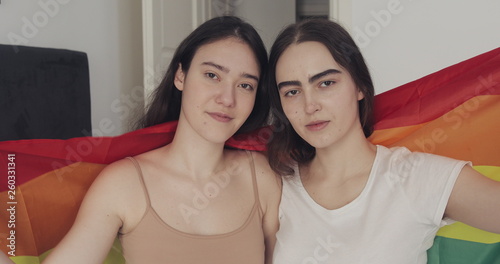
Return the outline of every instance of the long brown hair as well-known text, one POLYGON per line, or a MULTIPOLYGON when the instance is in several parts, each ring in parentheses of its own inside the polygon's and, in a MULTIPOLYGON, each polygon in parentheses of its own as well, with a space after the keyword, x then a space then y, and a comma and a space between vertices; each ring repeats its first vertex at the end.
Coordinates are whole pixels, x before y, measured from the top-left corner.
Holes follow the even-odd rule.
POLYGON ((290 45, 310 41, 318 42, 324 45, 330 52, 336 62, 349 72, 357 87, 364 95, 364 99, 359 101, 359 110, 360 120, 365 136, 370 136, 373 131, 373 111, 374 89, 370 74, 359 49, 347 31, 337 23, 326 19, 309 19, 295 24, 291 24, 280 33, 272 46, 269 61, 269 70, 266 78, 267 84, 266 88, 270 89, 269 94, 271 102, 271 112, 273 132, 272 138, 268 145, 268 154, 271 167, 278 173, 282 175, 289 175, 294 174, 293 163, 298 162, 299 164, 308 162, 315 157, 315 149, 297 134, 286 117, 283 111, 276 82, 275 72, 277 63, 281 55, 290 45))

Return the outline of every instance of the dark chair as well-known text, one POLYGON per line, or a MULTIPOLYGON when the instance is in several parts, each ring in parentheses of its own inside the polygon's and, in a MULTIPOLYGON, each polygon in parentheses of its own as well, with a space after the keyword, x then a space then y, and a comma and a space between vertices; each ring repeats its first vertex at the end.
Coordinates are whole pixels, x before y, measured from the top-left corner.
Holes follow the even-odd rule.
POLYGON ((24 139, 66 139, 74 137, 87 136, 91 134, 91 114, 89 73, 87 54, 82 52, 58 49, 5 45, 0 45, 0 141, 24 139))

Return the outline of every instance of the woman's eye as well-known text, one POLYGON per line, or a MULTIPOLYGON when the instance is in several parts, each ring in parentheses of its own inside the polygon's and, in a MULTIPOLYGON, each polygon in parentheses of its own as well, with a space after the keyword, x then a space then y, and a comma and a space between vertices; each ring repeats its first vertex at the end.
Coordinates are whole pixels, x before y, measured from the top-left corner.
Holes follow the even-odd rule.
POLYGON ((244 89, 249 90, 254 90, 254 88, 251 84, 244 83, 242 84, 239 85, 244 89))
POLYGON ((217 79, 218 79, 217 75, 213 73, 209 72, 205 74, 208 78, 216 80, 217 79))
POLYGON ((299 94, 299 91, 297 90, 291 90, 286 92, 285 92, 284 96, 287 97, 295 96, 295 95, 299 94))
POLYGON ((325 87, 333 85, 335 82, 333 81, 325 81, 321 82, 320 86, 323 87, 325 87))

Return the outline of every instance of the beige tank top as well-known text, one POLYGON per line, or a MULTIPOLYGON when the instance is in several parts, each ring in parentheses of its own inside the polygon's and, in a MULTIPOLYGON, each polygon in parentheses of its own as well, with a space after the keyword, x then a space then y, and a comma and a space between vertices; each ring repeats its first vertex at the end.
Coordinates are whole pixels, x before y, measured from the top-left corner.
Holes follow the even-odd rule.
POLYGON ((255 201, 249 216, 242 226, 231 232, 218 235, 198 235, 190 234, 177 230, 163 221, 152 207, 148 191, 144 181, 141 169, 137 161, 133 158, 129 158, 135 165, 144 190, 147 202, 147 208, 144 216, 135 229, 125 234, 119 235, 123 250, 123 254, 127 264, 155 264, 159 263, 178 264, 199 264, 203 263, 232 264, 255 264, 264 263, 265 247, 262 226, 262 212, 258 196, 254 164, 252 154, 248 152, 249 160, 252 170, 252 178, 255 201))

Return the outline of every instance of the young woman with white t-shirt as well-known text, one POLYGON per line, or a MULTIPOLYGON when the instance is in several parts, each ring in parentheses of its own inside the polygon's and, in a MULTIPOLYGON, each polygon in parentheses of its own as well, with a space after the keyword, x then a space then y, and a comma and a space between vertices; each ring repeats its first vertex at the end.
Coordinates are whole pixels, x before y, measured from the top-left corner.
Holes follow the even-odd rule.
POLYGON ((500 233, 500 184, 481 175, 466 162, 430 154, 413 152, 401 147, 391 149, 371 144, 367 138, 373 131, 372 113, 373 109, 374 89, 367 67, 357 46, 347 32, 338 24, 323 18, 290 25, 279 34, 271 50, 268 79, 275 132, 269 146, 270 166, 283 176, 283 186, 279 217, 280 223, 273 260, 275 264, 312 263, 378 263, 383 264, 426 263, 427 257, 426 252, 432 245, 436 232, 450 218, 492 232, 500 233))

